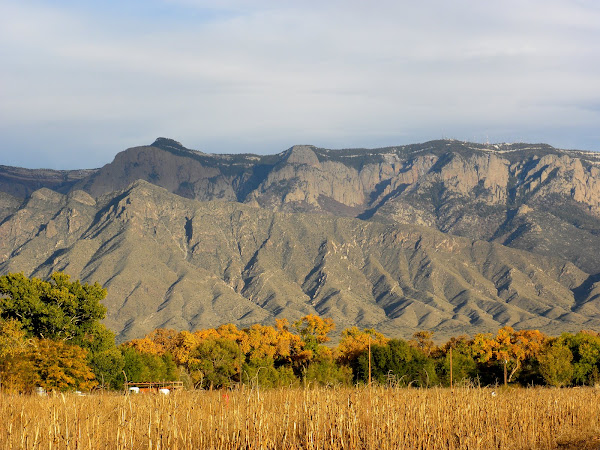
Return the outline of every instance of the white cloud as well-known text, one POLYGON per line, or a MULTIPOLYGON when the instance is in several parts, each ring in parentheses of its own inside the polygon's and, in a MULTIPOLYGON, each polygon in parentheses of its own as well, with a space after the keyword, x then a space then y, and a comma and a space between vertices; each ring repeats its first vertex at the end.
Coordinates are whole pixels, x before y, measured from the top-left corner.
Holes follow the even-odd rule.
POLYGON ((84 8, 6 1, 0 5, 0 55, 4 62, 0 71, 0 119, 11 148, 1 148, 5 161, 19 146, 19 165, 53 164, 58 167, 88 166, 87 161, 107 162, 124 146, 148 143, 157 135, 169 135, 187 145, 207 151, 279 151, 299 141, 334 147, 390 145, 446 136, 466 138, 481 136, 482 130, 500 130, 490 140, 505 140, 507 134, 535 137, 553 128, 550 144, 599 149, 592 128, 598 121, 600 97, 600 10, 594 3, 551 0, 526 2, 431 1, 422 3, 381 1, 375 4, 356 1, 313 2, 265 1, 261 2, 181 0, 140 3, 143 15, 129 9, 117 15, 101 2, 84 8), (45 163, 42 151, 33 156, 37 145, 49 153, 45 163), (64 152, 66 163, 55 158, 64 152))

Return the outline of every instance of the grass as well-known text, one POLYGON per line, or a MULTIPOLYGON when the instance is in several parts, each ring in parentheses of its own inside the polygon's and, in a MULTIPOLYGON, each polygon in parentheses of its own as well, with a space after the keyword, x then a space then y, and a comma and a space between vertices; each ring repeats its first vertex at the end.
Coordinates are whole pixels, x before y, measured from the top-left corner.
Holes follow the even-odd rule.
POLYGON ((494 397, 491 389, 458 388, 452 392, 448 389, 402 389, 377 387, 370 390, 365 388, 252 390, 238 391, 199 391, 174 393, 169 396, 145 395, 98 394, 81 397, 69 394, 44 397, 0 394, 0 448, 143 449, 177 449, 286 448, 315 449, 319 448, 432 449, 439 448, 500 449, 597 448, 595 437, 600 434, 600 389, 499 389, 494 397))

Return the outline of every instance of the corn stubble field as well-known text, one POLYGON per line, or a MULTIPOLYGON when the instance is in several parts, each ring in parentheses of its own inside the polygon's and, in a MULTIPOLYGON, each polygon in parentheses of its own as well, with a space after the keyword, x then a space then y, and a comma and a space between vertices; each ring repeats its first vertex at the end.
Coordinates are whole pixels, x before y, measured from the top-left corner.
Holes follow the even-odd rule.
POLYGON ((73 395, 38 396, 0 395, 0 448, 47 448, 93 449, 104 448, 176 449, 285 448, 314 449, 320 448, 343 449, 361 448, 400 449, 467 448, 471 449, 596 448, 600 445, 600 389, 511 389, 494 391, 486 388, 430 389, 379 388, 299 389, 177 392, 167 396, 149 394, 127 395, 106 393, 80 397, 73 395))

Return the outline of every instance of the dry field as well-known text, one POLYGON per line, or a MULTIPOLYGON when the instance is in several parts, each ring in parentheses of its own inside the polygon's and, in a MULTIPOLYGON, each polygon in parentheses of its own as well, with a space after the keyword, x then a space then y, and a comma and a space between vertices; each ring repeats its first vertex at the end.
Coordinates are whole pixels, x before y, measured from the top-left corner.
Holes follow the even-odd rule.
POLYGON ((412 449, 459 448, 477 449, 568 448, 598 448, 600 444, 600 389, 501 389, 494 395, 492 389, 427 389, 361 388, 319 389, 302 389, 179 392, 169 396, 100 394, 78 397, 74 395, 30 396, 0 395, 0 448, 166 449, 291 448, 298 449, 337 448, 412 449))

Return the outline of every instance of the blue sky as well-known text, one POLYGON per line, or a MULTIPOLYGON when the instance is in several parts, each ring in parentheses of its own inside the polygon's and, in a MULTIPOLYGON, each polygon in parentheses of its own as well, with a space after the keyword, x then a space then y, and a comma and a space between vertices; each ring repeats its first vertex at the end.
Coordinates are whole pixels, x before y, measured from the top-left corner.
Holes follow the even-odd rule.
POLYGON ((56 1, 0 0, 0 164, 29 167, 90 168, 109 163, 117 152, 129 147, 151 143, 158 136, 172 137, 188 147, 212 153, 277 153, 295 144, 311 144, 329 148, 374 147, 412 143, 445 137, 482 142, 546 142, 557 147, 600 150, 600 2, 593 0, 544 0, 489 2, 456 0, 404 1, 248 1, 234 0, 56 1))

